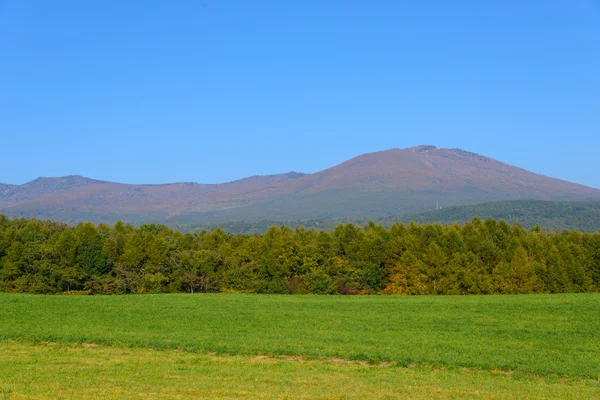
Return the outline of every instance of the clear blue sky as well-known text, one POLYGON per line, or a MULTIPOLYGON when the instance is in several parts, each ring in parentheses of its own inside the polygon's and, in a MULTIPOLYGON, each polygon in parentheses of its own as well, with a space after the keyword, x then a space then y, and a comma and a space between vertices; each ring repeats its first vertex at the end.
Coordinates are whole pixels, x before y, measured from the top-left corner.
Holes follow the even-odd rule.
POLYGON ((92 1, 0 0, 0 182, 20 184, 40 176, 79 174, 94 178, 130 183, 157 183, 183 181, 215 183, 253 175, 290 171, 315 172, 362 153, 424 144, 467 149, 540 173, 600 188, 600 0, 462 1, 379 1, 375 0, 255 1, 206 0, 190 1, 92 1))

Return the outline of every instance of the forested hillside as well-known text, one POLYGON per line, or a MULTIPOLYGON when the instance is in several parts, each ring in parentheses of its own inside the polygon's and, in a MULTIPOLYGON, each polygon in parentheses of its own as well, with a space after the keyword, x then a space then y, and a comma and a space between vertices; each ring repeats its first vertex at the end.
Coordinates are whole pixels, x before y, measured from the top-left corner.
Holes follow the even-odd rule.
POLYGON ((600 233, 587 234, 575 231, 547 232, 538 228, 526 230, 517 224, 511 226, 503 221, 474 219, 463 226, 431 224, 394 224, 388 229, 372 222, 361 228, 351 224, 339 224, 333 232, 272 227, 263 235, 230 235, 220 229, 184 234, 161 225, 149 224, 137 228, 119 222, 113 226, 83 223, 73 227, 56 222, 0 217, 0 290, 9 292, 111 294, 177 292, 227 292, 353 294, 458 294, 591 292, 600 290, 600 233))
MULTIPOLYGON (((422 213, 402 215, 397 220, 404 222, 416 221, 420 223, 435 223, 450 224, 454 222, 463 223, 470 221, 475 215, 484 218, 503 219, 510 223, 518 222, 528 229, 538 225, 547 230, 561 230, 566 229, 593 232, 600 230, 600 201, 580 202, 559 202, 532 200, 515 200, 513 201, 502 201, 466 206, 450 207, 439 210, 422 213)), ((386 222, 385 218, 382 222, 386 222)))
MULTIPOLYGON (((527 200, 514 200, 493 202, 467 206, 448 207, 436 211, 402 214, 395 216, 374 218, 373 220, 388 228, 395 223, 403 223, 407 224, 413 221, 420 223, 439 223, 447 225, 455 222, 461 224, 471 221, 474 217, 502 219, 511 224, 517 222, 527 229, 533 228, 538 225, 548 231, 562 230, 566 229, 587 232, 595 232, 600 230, 600 201, 580 202, 562 202, 527 200)), ((170 225, 177 229, 185 231, 206 229, 211 230, 221 227, 225 232, 250 234, 264 233, 272 226, 281 226, 286 225, 294 228, 298 226, 320 230, 333 230, 341 223, 367 224, 371 218, 325 218, 319 219, 278 221, 274 220, 244 221, 229 221, 220 223, 200 224, 187 221, 170 221, 170 225)))

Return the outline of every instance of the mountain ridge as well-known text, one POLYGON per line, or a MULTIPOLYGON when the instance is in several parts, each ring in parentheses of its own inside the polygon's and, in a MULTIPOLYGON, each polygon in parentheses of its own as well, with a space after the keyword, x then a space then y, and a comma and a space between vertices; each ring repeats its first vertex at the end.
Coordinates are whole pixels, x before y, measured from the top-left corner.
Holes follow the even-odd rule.
POLYGON ((213 184, 186 182, 159 184, 127 184, 91 179, 76 175, 53 178, 39 178, 21 185, 0 187, 0 212, 10 215, 57 219, 73 222, 89 219, 96 221, 113 222, 120 219, 135 223, 158 222, 181 218, 204 219, 212 221, 276 219, 302 219, 336 217, 375 217, 428 210, 439 201, 445 206, 455 206, 502 200, 533 200, 578 201, 600 200, 600 190, 534 173, 479 154, 459 149, 438 148, 430 144, 403 149, 394 149, 362 154, 326 169, 310 174, 292 172, 270 175, 256 175, 228 182, 213 184))

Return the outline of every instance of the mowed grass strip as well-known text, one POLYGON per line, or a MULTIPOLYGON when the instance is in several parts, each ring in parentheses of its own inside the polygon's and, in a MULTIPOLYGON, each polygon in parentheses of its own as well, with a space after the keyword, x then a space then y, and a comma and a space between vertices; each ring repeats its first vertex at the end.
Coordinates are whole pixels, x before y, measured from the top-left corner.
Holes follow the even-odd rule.
POLYGON ((181 399, 186 398, 203 399, 227 398, 278 399, 389 399, 400 398, 423 399, 587 399, 599 398, 600 390, 594 381, 564 382, 559 379, 553 381, 529 375, 516 375, 487 371, 425 367, 403 368, 354 363, 245 356, 218 356, 205 353, 198 354, 173 350, 159 350, 66 344, 39 343, 35 344, 3 340, 0 344, 0 400, 31 399, 181 399))
POLYGON ((0 299, 0 338, 36 341, 94 343, 107 345, 167 349, 235 355, 298 355, 306 358, 360 360, 375 362, 396 362, 399 366, 425 365, 513 371, 542 375, 553 375, 597 380, 600 376, 600 294, 493 296, 377 297, 242 295, 221 294, 199 295, 94 296, 84 297, 1 294, 0 299))

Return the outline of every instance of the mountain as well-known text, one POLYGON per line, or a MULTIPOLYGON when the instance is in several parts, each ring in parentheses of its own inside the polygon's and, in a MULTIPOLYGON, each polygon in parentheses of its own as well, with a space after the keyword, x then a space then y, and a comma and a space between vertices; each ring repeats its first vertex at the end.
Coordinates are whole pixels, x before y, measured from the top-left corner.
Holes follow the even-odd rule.
POLYGON ((255 221, 265 219, 285 221, 325 218, 367 217, 372 218, 434 209, 437 203, 445 207, 501 200, 536 200, 577 201, 600 200, 600 190, 536 174, 484 156, 458 149, 442 149, 431 146, 419 146, 407 149, 395 149, 362 155, 330 168, 313 174, 290 173, 265 176, 256 176, 221 184, 178 183, 155 185, 130 185, 94 180, 78 176, 58 178, 40 178, 20 186, 14 186, 0 192, 0 212, 10 215, 58 219, 69 222, 85 220, 113 222, 122 219, 133 223, 164 222, 174 225, 197 223, 216 223, 228 221, 255 221))
MULTIPOLYGON (((70 176, 55 178, 39 178, 25 184, 11 187, 6 193, 0 195, 0 212, 10 216, 33 217, 43 219, 56 219, 68 222, 88 221, 99 222, 114 222, 120 219, 133 223, 158 222, 190 209, 228 207, 230 197, 260 189, 266 186, 277 184, 304 176, 302 173, 290 172, 284 174, 260 176, 254 176, 230 182, 219 184, 178 183, 147 185, 131 185, 95 180, 79 176, 70 176)), ((235 204, 244 204, 243 198, 237 200, 235 204)))
POLYGON ((21 202, 29 200, 37 199, 54 192, 59 192, 79 187, 96 184, 107 183, 91 179, 80 176, 74 175, 57 178, 47 178, 41 177, 19 186, 13 185, 4 190, 0 190, 0 199, 9 202, 21 202))
POLYGON ((361 155, 331 168, 275 186, 271 186, 250 194, 254 201, 250 204, 232 209, 185 213, 172 218, 167 221, 176 225, 191 221, 207 223, 217 223, 229 221, 252 221, 266 219, 280 221, 356 217, 373 218, 410 212, 419 212, 435 209, 437 203, 443 206, 466 205, 501 200, 521 199, 562 200, 589 200, 600 199, 600 190, 540 175, 473 153, 458 149, 439 149, 433 146, 420 146, 403 150, 397 149, 361 155))
POLYGON ((439 149, 433 146, 419 146, 414 148, 401 150, 397 149, 362 155, 326 170, 302 178, 280 186, 289 193, 316 193, 331 190, 345 190, 351 188, 367 191, 381 192, 418 191, 442 193, 466 193, 478 195, 482 197, 537 197, 551 200, 560 199, 598 196, 598 190, 532 173, 480 155, 457 149, 439 149))

